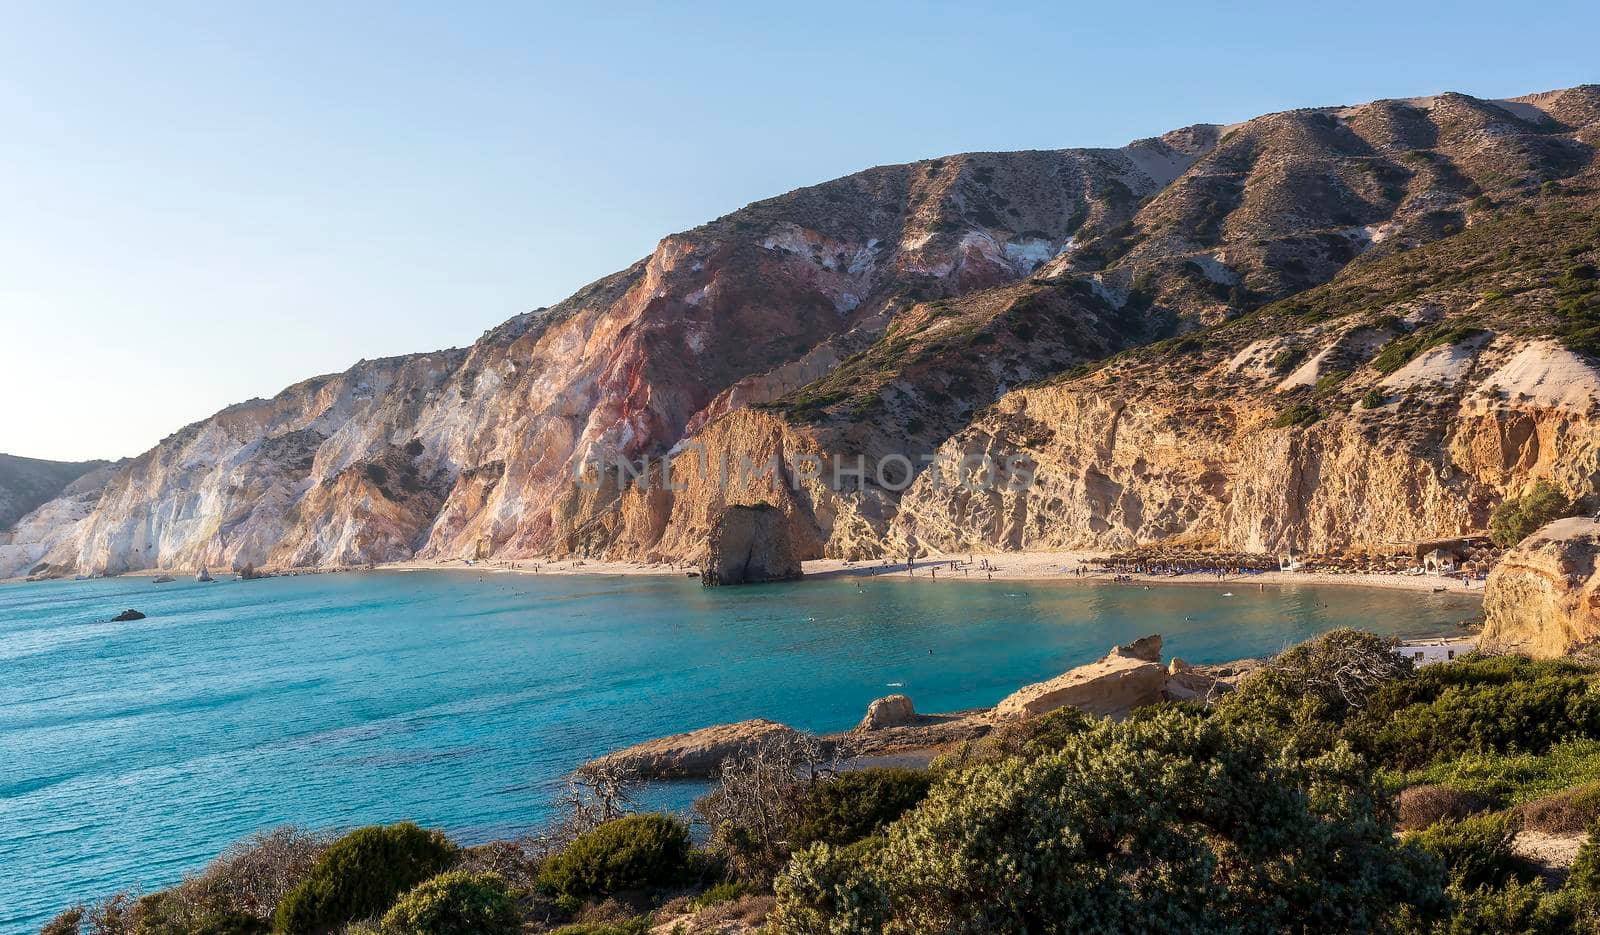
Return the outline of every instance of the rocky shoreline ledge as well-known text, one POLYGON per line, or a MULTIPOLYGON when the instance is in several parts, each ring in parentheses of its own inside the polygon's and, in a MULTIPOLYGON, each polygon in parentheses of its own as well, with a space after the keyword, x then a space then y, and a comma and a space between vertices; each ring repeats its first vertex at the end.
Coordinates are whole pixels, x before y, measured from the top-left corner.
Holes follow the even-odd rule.
MULTIPOLYGON (((876 765, 884 758, 926 759, 983 737, 1006 723, 1028 720, 1069 705, 1089 713, 1121 719, 1136 708, 1164 701, 1195 701, 1232 691, 1240 678, 1259 666, 1259 659, 1196 667, 1176 657, 1162 663, 1162 636, 1152 634, 1125 645, 1114 646, 1104 658, 1071 669, 1051 679, 1023 686, 993 707, 946 713, 918 714, 910 697, 895 694, 873 701, 855 729, 814 736, 823 757, 847 768, 876 765)), ((601 771, 626 780, 647 781, 715 778, 725 760, 744 755, 776 739, 808 736, 792 727, 762 718, 701 728, 643 742, 588 761, 579 772, 601 771)))

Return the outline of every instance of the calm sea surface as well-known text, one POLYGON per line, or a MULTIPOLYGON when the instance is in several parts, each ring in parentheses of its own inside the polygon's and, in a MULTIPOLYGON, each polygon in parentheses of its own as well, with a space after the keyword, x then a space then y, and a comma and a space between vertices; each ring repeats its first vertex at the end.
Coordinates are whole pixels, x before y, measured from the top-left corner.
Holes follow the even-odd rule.
MULTIPOLYGON (((67 904, 122 889, 169 885, 248 833, 289 822, 323 828, 411 818, 471 842, 514 834, 543 820, 568 771, 594 754, 667 733, 758 715, 816 731, 849 728, 873 698, 901 690, 927 712, 990 705, 1017 687, 1102 655, 1112 644, 1156 631, 1165 635, 1167 654, 1207 663, 1269 653, 1333 627, 1352 624, 1400 636, 1440 635, 1479 611, 1472 597, 1323 587, 1183 586, 849 579, 709 590, 688 579, 523 576, 430 571, 310 576, 243 582, 153 584, 149 577, 0 586, 0 933, 32 931, 67 904), (131 624, 106 622, 129 606, 149 615, 131 624)), ((690 790, 666 791, 666 805, 684 805, 690 790)))

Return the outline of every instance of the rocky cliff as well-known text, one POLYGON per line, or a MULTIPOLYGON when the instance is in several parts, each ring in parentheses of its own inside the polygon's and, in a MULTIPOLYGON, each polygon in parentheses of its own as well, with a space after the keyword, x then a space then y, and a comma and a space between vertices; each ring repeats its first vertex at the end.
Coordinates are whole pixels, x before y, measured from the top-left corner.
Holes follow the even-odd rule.
POLYGON ((1484 601, 1486 620, 1482 639, 1484 646, 1499 651, 1521 652, 1540 657, 1555 657, 1600 638, 1600 524, 1588 518, 1567 518, 1546 525, 1506 555, 1491 574, 1486 585, 1484 601))
POLYGON ((107 461, 63 462, 21 457, 0 453, 0 530, 6 530, 24 515, 46 502, 57 497, 73 482, 82 476, 106 465, 107 461))
POLYGON ((645 559, 697 558, 724 506, 767 502, 783 512, 810 552, 856 558, 919 549, 995 549, 1174 541, 1257 550, 1366 548, 1478 528, 1497 500, 1549 477, 1580 498, 1596 491, 1596 205, 1600 88, 1587 87, 1498 102, 1457 95, 1273 114, 1231 127, 1197 126, 1118 149, 969 154, 875 169, 780 196, 663 240, 649 257, 556 305, 511 319, 466 349, 361 364, 192 424, 110 475, 96 500, 46 504, 18 522, 0 573, 221 565, 309 565, 466 556, 599 555, 645 559), (1033 485, 942 484, 960 469, 927 464, 935 453, 953 464, 982 455, 1030 469, 1033 485), (740 459, 776 469, 741 473, 740 459))

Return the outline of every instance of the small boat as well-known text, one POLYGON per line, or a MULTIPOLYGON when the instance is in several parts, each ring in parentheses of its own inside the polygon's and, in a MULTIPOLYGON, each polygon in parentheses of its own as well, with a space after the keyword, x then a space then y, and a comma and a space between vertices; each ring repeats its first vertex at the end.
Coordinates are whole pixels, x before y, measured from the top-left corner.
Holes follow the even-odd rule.
POLYGON ((158 576, 153 579, 153 583, 161 584, 164 583, 170 583, 175 581, 174 576, 164 574, 158 576))

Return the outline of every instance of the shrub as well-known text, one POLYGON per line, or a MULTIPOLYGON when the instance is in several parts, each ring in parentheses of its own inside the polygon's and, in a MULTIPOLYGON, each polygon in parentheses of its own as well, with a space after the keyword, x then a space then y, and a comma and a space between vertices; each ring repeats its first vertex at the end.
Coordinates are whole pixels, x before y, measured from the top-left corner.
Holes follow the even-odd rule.
POLYGON ((798 804, 799 817, 788 833, 791 848, 798 849, 820 841, 839 846, 849 844, 880 831, 923 800, 932 784, 932 775, 924 770, 882 768, 848 772, 809 788, 798 804))
POLYGON ((726 863, 728 871, 735 877, 764 885, 789 861, 788 837, 789 830, 799 818, 799 803, 808 785, 814 781, 823 754, 816 740, 799 734, 764 741, 746 754, 724 762, 714 791, 695 802, 695 809, 711 829, 710 849, 726 863))
POLYGON ((1335 391, 1344 380, 1350 375, 1349 371, 1341 370, 1335 370, 1320 376, 1317 380, 1314 387, 1314 395, 1321 398, 1335 391))
POLYGON ((552 931, 548 935, 648 935, 650 924, 648 917, 639 917, 619 922, 581 923, 563 926, 552 931))
POLYGON ((1097 725, 1101 719, 1069 705, 1028 720, 1003 722, 982 738, 959 745, 955 750, 939 755, 930 765, 930 770, 936 773, 988 761, 1018 756, 1030 759, 1064 748, 1073 738, 1097 725))
POLYGON ((1546 524, 1567 514, 1571 508, 1571 501, 1563 491, 1546 481, 1542 480, 1523 498, 1503 501, 1492 511, 1489 528, 1492 541, 1503 548, 1514 546, 1546 524))
POLYGON ((952 773, 884 836, 844 849, 819 845, 801 853, 777 882, 773 928, 794 934, 888 931, 909 935, 955 932, 1009 933, 1095 931, 1352 931, 1377 929, 1402 902, 1442 908, 1443 878, 1434 860, 1393 838, 1387 802, 1368 769, 1346 748, 1307 760, 1287 755, 1260 734, 1167 710, 1144 720, 1100 724, 1056 752, 1031 761, 1010 759, 952 773))
POLYGON ((1540 754, 1528 753, 1502 754, 1469 754, 1405 773, 1398 778, 1399 784, 1446 783, 1457 788, 1494 796, 1516 805, 1559 793, 1576 785, 1600 782, 1600 740, 1579 740, 1559 744, 1540 754))
POLYGON ((1408 678, 1413 670, 1411 661, 1394 652, 1394 640, 1350 628, 1340 628, 1289 649, 1243 681, 1237 690, 1220 698, 1215 715, 1227 724, 1259 726, 1277 734, 1300 751, 1326 750, 1338 739, 1343 723, 1363 708, 1383 686, 1408 678))
POLYGON ((1313 406, 1306 403, 1297 403, 1280 413, 1273 423, 1273 427, 1278 428, 1298 427, 1311 425, 1320 420, 1322 414, 1313 406))
POLYGON ((1402 830, 1420 830, 1445 820, 1458 820, 1495 809, 1499 804, 1495 798, 1481 793, 1462 790, 1445 785, 1423 785, 1404 789, 1398 797, 1399 819, 1397 825, 1402 830))
POLYGON ((1600 695, 1591 692, 1584 678, 1570 675, 1547 675, 1529 680, 1500 684, 1451 686, 1433 700, 1401 709, 1371 733, 1370 748, 1384 763, 1403 768, 1417 767, 1444 757, 1470 753, 1527 751, 1539 754, 1561 741, 1600 736, 1600 695))
POLYGON ((1568 899, 1547 893, 1541 880, 1525 883, 1512 879, 1502 887, 1465 888, 1454 882, 1447 888, 1446 895, 1450 902, 1450 912, 1429 918, 1403 909, 1395 927, 1396 935, 1568 935, 1577 932, 1568 899))
POLYGON ((693 909, 698 910, 737 900, 753 892, 753 887, 742 881, 720 883, 712 887, 690 900, 690 905, 693 909))
POLYGON ((1514 820, 1506 813, 1455 820, 1448 820, 1409 835, 1409 839, 1440 859, 1452 880, 1468 890, 1483 886, 1498 886, 1518 876, 1526 867, 1511 849, 1516 830, 1514 820))
POLYGON ((332 844, 311 869, 306 878, 285 896, 275 912, 275 929, 288 933, 312 933, 326 931, 354 920, 383 913, 402 893, 450 867, 458 857, 458 848, 439 832, 427 831, 409 822, 385 826, 368 826, 351 832, 332 844))
POLYGON ((514 888, 528 890, 536 885, 538 872, 543 856, 556 847, 553 843, 547 847, 545 839, 498 840, 464 849, 456 869, 482 874, 493 873, 502 877, 514 888))
POLYGON ((53 918, 41 928, 39 935, 79 935, 86 910, 84 906, 75 906, 62 912, 53 918))
POLYGON ((1567 887, 1584 899, 1591 901, 1600 901, 1600 820, 1589 826, 1587 840, 1580 848, 1572 864, 1567 881, 1567 887))
POLYGON ((383 921, 385 929, 413 935, 515 935, 521 928, 513 892, 505 879, 497 874, 450 871, 425 881, 400 898, 385 915, 383 921))
POLYGON ((1367 390, 1361 398, 1360 402, 1361 408, 1370 410, 1384 405, 1386 397, 1380 390, 1375 387, 1367 390))
POLYGON ((206 915, 186 931, 184 935, 265 935, 271 930, 265 919, 248 913, 233 911, 224 911, 206 915))
POLYGON ((624 817, 607 823, 578 837, 561 853, 547 860, 539 875, 540 885, 562 898, 584 900, 629 890, 654 888, 678 882, 684 877, 689 857, 690 842, 687 828, 681 823, 660 813, 624 817))
POLYGON ((1600 818, 1600 784, 1593 783, 1527 802, 1515 809, 1523 827, 1529 830, 1555 834, 1575 834, 1583 832, 1600 818))

